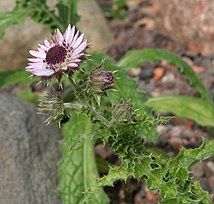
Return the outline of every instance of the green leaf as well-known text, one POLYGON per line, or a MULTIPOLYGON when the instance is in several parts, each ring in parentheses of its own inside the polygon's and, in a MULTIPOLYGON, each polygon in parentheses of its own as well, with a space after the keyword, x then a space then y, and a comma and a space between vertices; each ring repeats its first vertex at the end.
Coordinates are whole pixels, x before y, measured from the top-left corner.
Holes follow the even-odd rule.
POLYGON ((27 12, 19 5, 17 5, 12 11, 3 13, 0 13, 0 37, 2 37, 6 28, 10 26, 15 24, 19 24, 23 23, 25 19, 28 14, 28 12, 27 12))
POLYGON ((39 96, 37 95, 28 88, 26 89, 21 89, 20 92, 19 90, 17 95, 21 98, 32 103, 37 104, 38 104, 39 100, 39 96))
POLYGON ((30 75, 29 74, 25 69, 15 69, 17 70, 12 70, 8 71, 0 72, 0 88, 3 88, 10 85, 15 84, 29 84, 36 80, 35 79, 31 80, 29 78, 30 75))
POLYGON ((177 162, 181 161, 181 163, 182 167, 187 168, 188 168, 196 163, 200 162, 206 159, 214 156, 214 140, 210 140, 204 139, 202 145, 199 147, 195 149, 188 149, 182 148, 182 149, 179 154, 175 159, 177 162))
POLYGON ((203 126, 214 126, 214 107, 213 103, 208 102, 202 99, 194 98, 195 97, 181 96, 162 96, 158 97, 151 98, 145 103, 150 107, 151 107, 156 111, 160 113, 169 112, 170 112, 180 117, 194 120, 199 124, 203 126))
MULTIPOLYGON (((132 104, 133 104, 135 109, 138 109, 138 113, 144 115, 146 119, 147 118, 152 118, 151 112, 149 108, 148 107, 144 105, 144 103, 147 99, 147 97, 145 93, 140 92, 137 90, 138 86, 137 82, 129 77, 127 75, 125 71, 116 65, 116 62, 103 53, 95 53, 91 56, 91 60, 87 60, 85 64, 82 64, 82 69, 85 71, 83 72, 89 74, 90 70, 94 69, 100 65, 103 60, 104 60, 103 65, 104 68, 114 73, 115 78, 115 82, 113 87, 117 91, 110 91, 108 92, 108 96, 111 101, 113 104, 117 104, 121 102, 121 99, 126 102, 130 100, 132 104)), ((156 133, 155 122, 153 126, 149 126, 146 122, 145 124, 142 124, 142 128, 141 131, 144 136, 145 139, 150 141, 156 139, 156 133)))
POLYGON ((64 28, 61 23, 61 22, 57 16, 55 15, 54 11, 50 10, 50 9, 47 5, 45 0, 20 0, 16 2, 16 5, 13 10, 8 12, 2 13, 0 13, 0 37, 2 37, 6 28, 12 25, 17 24, 23 23, 26 17, 30 17, 33 20, 37 22, 42 24, 47 27, 51 30, 53 30, 56 28, 63 30, 64 28))
POLYGON ((166 60, 171 64, 177 67, 181 73, 185 75, 189 82, 191 86, 192 86, 198 91, 203 99, 210 101, 212 100, 210 94, 206 89, 200 80, 192 69, 182 58, 177 55, 163 50, 155 49, 146 49, 144 50, 135 50, 127 52, 123 58, 119 61, 117 65, 126 70, 129 70, 135 67, 140 66, 143 61, 158 62, 156 61, 166 60))
POLYGON ((58 0, 57 6, 59 14, 60 21, 61 21, 63 26, 65 30, 68 25, 69 24, 74 25, 79 21, 80 17, 77 12, 77 8, 78 0, 58 0))
POLYGON ((108 203, 108 200, 101 187, 96 194, 88 198, 87 194, 85 194, 92 185, 96 185, 96 180, 98 176, 93 150, 93 143, 91 139, 84 139, 80 145, 75 149, 71 149, 71 144, 76 140, 72 138, 78 138, 83 136, 81 135, 86 135, 91 134, 92 129, 92 125, 89 120, 85 115, 79 115, 71 118, 69 122, 65 124, 63 128, 64 138, 61 143, 61 149, 62 157, 59 166, 59 170, 60 182, 59 189, 63 203, 64 204, 78 203, 97 204, 101 204, 108 203))
MULTIPOLYGON (((114 182, 118 181, 119 180, 124 180, 126 181, 131 174, 131 172, 129 172, 129 169, 123 166, 119 166, 121 167, 111 167, 109 171, 108 175, 101 177, 103 178, 98 179, 98 185, 101 186, 114 186, 114 182)), ((94 188, 96 188, 95 186, 94 188)), ((93 188, 92 190, 94 190, 93 188)))
POLYGON ((21 4, 23 9, 26 11, 28 11, 28 16, 33 20, 36 22, 43 24, 43 25, 51 30, 58 28, 63 31, 63 27, 59 18, 54 12, 54 10, 51 10, 47 5, 45 0, 29 0, 31 1, 25 0, 21 0, 19 3, 21 4))
MULTIPOLYGON (((98 185, 103 186, 107 185, 112 187, 117 180, 126 180, 131 177, 135 177, 139 180, 144 178, 147 182, 148 188, 152 190, 160 190, 160 203, 174 203, 178 204, 201 203, 211 203, 210 198, 208 192, 204 191, 201 187, 198 181, 191 180, 189 175, 188 168, 196 162, 200 162, 206 159, 214 156, 214 151, 213 149, 214 141, 204 140, 202 145, 198 148, 194 149, 182 149, 178 156, 174 158, 170 158, 164 159, 159 156, 157 156, 150 152, 149 156, 144 156, 126 159, 122 160, 123 164, 119 167, 110 168, 109 174, 103 177, 98 180, 98 185)), ((93 190, 97 190, 95 186, 93 190)))

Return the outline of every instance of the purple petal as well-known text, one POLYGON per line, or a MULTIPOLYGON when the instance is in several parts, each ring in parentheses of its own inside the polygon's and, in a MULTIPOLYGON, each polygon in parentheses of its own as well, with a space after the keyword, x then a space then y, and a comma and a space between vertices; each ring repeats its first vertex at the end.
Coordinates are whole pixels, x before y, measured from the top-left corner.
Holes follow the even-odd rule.
POLYGON ((26 66, 26 70, 37 76, 49 76, 53 74, 55 72, 51 69, 48 69, 44 67, 45 66, 38 68, 40 69, 36 68, 33 68, 28 66, 27 68, 26 66))
POLYGON ((64 39, 62 34, 57 27, 56 32, 55 36, 56 34, 56 39, 58 43, 62 43, 64 39))
POLYGON ((39 68, 44 67, 45 63, 44 65, 44 62, 34 62, 32 63, 28 63, 28 66, 34 68, 39 68))
POLYGON ((78 67, 78 64, 74 63, 70 63, 72 64, 69 64, 69 67, 73 68, 78 67))
POLYGON ((50 49, 44 45, 39 44, 39 47, 44 51, 48 51, 50 49))
POLYGON ((78 48, 77 48, 74 50, 73 55, 75 58, 75 54, 76 55, 82 52, 87 46, 87 40, 86 40, 82 43, 81 44, 78 48))
POLYGON ((50 42, 46 39, 44 41, 45 46, 49 48, 51 47, 51 46, 50 42))
POLYGON ((75 42, 76 42, 77 39, 79 35, 79 31, 78 30, 74 37, 70 46, 73 47, 75 42))
POLYGON ((66 28, 65 36, 65 40, 67 44, 70 44, 72 41, 74 36, 75 30, 75 26, 71 27, 73 28, 71 29, 70 23, 67 29, 66 28))
POLYGON ((31 62, 42 62, 42 59, 40 58, 29 58, 27 59, 31 62))
POLYGON ((74 59, 71 61, 77 63, 80 62, 82 61, 79 59, 74 59))
POLYGON ((73 61, 75 59, 77 59, 83 56, 85 54, 83 53, 79 54, 78 54, 72 57, 73 61))
POLYGON ((84 34, 81 34, 80 36, 76 41, 73 46, 74 49, 78 47, 83 40, 84 36, 84 34))
POLYGON ((32 56, 37 57, 41 57, 39 58, 45 59, 46 58, 46 54, 42 52, 31 50, 29 52, 32 56))

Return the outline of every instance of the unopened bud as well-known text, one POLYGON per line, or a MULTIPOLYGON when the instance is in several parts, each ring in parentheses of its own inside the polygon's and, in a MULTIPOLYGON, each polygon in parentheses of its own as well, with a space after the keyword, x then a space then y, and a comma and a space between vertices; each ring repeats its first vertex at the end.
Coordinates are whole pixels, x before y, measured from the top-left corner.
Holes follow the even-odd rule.
POLYGON ((132 104, 131 105, 128 101, 127 103, 123 103, 117 104, 114 108, 114 112, 113 110, 114 116, 115 121, 120 123, 127 122, 133 122, 134 117, 135 115, 132 104))
POLYGON ((44 122, 51 123, 49 122, 54 121, 60 124, 61 119, 62 120, 64 114, 65 106, 64 108, 63 102, 57 94, 55 95, 51 95, 47 94, 43 96, 41 101, 38 106, 38 112, 39 114, 43 114, 47 116, 47 120, 44 122))
POLYGON ((95 69, 91 72, 90 77, 90 79, 92 83, 92 85, 101 89, 101 90, 108 87, 112 85, 114 81, 114 77, 112 73, 100 67, 95 69))

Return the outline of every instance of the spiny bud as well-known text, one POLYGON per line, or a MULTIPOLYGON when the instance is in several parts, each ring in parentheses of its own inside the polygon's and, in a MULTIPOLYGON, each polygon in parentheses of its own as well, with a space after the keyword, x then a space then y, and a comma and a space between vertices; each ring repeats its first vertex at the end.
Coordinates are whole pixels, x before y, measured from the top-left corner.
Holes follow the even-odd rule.
POLYGON ((135 114, 135 110, 134 112, 133 107, 131 103, 127 102, 126 103, 122 103, 115 105, 113 112, 114 116, 114 120, 119 123, 128 122, 133 122, 133 121, 135 114))
POLYGON ((104 68, 99 67, 93 70, 92 71, 89 78, 90 78, 90 80, 92 84, 92 86, 93 86, 101 90, 102 90, 111 86, 114 82, 114 77, 112 73, 104 69, 104 68))
POLYGON ((38 106, 38 112, 39 114, 43 114, 47 116, 48 117, 46 121, 48 125, 51 121, 54 121, 60 124, 61 121, 63 117, 65 109, 63 102, 58 95, 58 94, 51 95, 49 94, 45 94, 42 98, 38 106))

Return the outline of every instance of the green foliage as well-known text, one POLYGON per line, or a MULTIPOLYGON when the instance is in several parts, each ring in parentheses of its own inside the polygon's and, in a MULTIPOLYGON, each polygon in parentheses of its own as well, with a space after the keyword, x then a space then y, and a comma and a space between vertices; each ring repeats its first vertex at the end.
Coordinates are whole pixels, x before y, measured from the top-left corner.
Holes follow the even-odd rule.
POLYGON ((29 73, 27 73, 25 69, 15 69, 17 70, 12 70, 8 71, 0 72, 0 88, 3 88, 13 84, 28 84, 33 83, 31 82, 35 81, 35 79, 31 80, 29 80, 29 75, 30 77, 29 73))
POLYGON ((163 118, 154 118, 151 113, 150 109, 146 106, 144 104, 147 99, 146 93, 142 93, 136 90, 138 86, 136 81, 127 76, 126 71, 117 66, 115 62, 111 59, 105 55, 100 53, 96 53, 91 56, 91 60, 86 61, 82 66, 82 70, 83 69, 86 75, 93 69, 99 66, 101 62, 105 59, 104 64, 103 62, 103 67, 108 70, 114 72, 114 73, 116 80, 114 85, 115 91, 109 91, 107 92, 109 100, 110 100, 112 104, 117 104, 121 102, 122 101, 126 101, 124 102, 130 101, 134 106, 134 110, 138 109, 138 114, 142 116, 143 120, 140 130, 143 135, 144 139, 149 140, 153 140, 153 142, 156 138, 156 125, 161 123, 161 122, 163 118))
POLYGON ((77 8, 78 0, 58 0, 57 7, 59 12, 60 20, 65 29, 68 25, 69 24, 74 25, 79 21, 80 17, 77 13, 77 8))
POLYGON ((161 96, 148 99, 147 103, 146 104, 151 107, 156 111, 162 113, 166 112, 170 112, 180 117, 185 118, 193 119, 194 120, 199 124, 203 126, 214 126, 214 107, 213 103, 208 102, 202 99, 192 97, 184 96, 161 96))
POLYGON ((38 104, 39 96, 37 95, 28 88, 29 89, 23 89, 18 92, 18 96, 23 99, 32 103, 37 104, 38 104))
POLYGON ((19 24, 23 23, 26 17, 29 17, 34 20, 34 21, 42 24, 48 28, 52 30, 58 28, 62 31, 64 31, 70 22, 70 24, 75 25, 79 18, 79 17, 77 13, 77 6, 78 0, 58 0, 57 6, 59 14, 59 16, 56 15, 53 10, 50 9, 47 5, 45 0, 17 0, 16 5, 13 10, 8 12, 0 13, 0 37, 2 37, 6 28, 10 26, 15 24, 19 24))
MULTIPOLYGON (((146 179, 148 187, 152 190, 160 190, 160 203, 177 203, 181 204, 196 203, 210 203, 209 194, 202 189, 197 181, 193 181, 189 174, 188 169, 193 163, 201 161, 214 155, 214 153, 212 149, 213 141, 205 141, 198 149, 190 150, 185 149, 175 158, 165 158, 148 148, 144 147, 144 142, 147 138, 151 139, 151 134, 148 127, 152 127, 156 125, 154 118, 144 104, 146 100, 143 94, 135 91, 137 87, 135 81, 127 77, 124 70, 120 67, 116 66, 114 61, 105 57, 104 55, 94 54, 96 55, 92 55, 93 62, 86 63, 84 70, 88 71, 87 66, 95 68, 99 65, 103 58, 106 58, 103 67, 111 71, 115 71, 116 78, 115 88, 117 92, 107 91, 108 98, 113 105, 110 112, 106 108, 102 114, 105 120, 96 119, 100 121, 99 131, 97 134, 102 141, 110 146, 120 158, 122 163, 120 167, 111 167, 108 174, 98 180, 98 187, 107 185, 112 186, 114 182, 120 179, 125 181, 131 177, 138 179, 146 179), (127 116, 127 114, 133 114, 132 116, 128 115, 129 120, 117 120, 116 116, 118 110, 114 108, 125 103, 123 102, 132 104, 135 111, 130 111, 129 107, 123 109, 124 113, 122 117, 127 116), (148 133, 140 131, 148 129, 148 133)), ((91 186, 89 192, 96 194, 97 186, 91 186)))
POLYGON ((18 0, 17 2, 16 0, 16 5, 13 10, 8 12, 0 13, 0 37, 2 37, 6 28, 12 25, 17 24, 23 23, 26 17, 30 17, 32 19, 36 22, 40 23, 52 30, 56 28, 63 30, 63 27, 59 19, 55 14, 47 5, 45 0, 18 0))
POLYGON ((36 22, 43 24, 46 27, 52 30, 59 28, 61 31, 63 28, 59 19, 60 19, 54 12, 54 11, 49 8, 46 3, 46 0, 20 0, 19 3, 22 6, 23 10, 28 11, 28 16, 36 22))
POLYGON ((174 162, 175 160, 178 164, 180 161, 180 165, 184 167, 182 168, 188 168, 198 162, 200 162, 211 157, 213 157, 214 153, 214 140, 212 140, 210 141, 205 139, 200 147, 195 149, 188 149, 182 148, 179 154, 175 159, 174 162))
POLYGON ((22 5, 17 4, 15 8, 11 11, 4 13, 0 13, 0 37, 2 37, 6 28, 10 26, 15 24, 19 24, 23 23, 24 20, 28 14, 28 12, 24 10, 21 6, 22 5))
MULTIPOLYGON (((209 194, 201 189, 200 184, 196 181, 192 181, 189 175, 188 168, 195 163, 201 161, 210 157, 214 156, 214 151, 213 149, 214 141, 210 141, 204 140, 203 144, 199 148, 192 150, 183 149, 177 157, 164 160, 157 157, 145 149, 143 153, 137 157, 129 158, 123 158, 121 167, 115 167, 110 169, 109 174, 99 179, 98 186, 113 186, 114 182, 120 179, 126 181, 130 177, 134 177, 138 179, 146 178, 148 187, 153 190, 160 190, 161 197, 160 198, 160 203, 177 203, 181 204, 198 203, 211 203, 209 196, 209 194)), ((129 157, 133 157, 130 154, 129 157)), ((121 153, 117 152, 119 155, 121 153)))
POLYGON ((195 73, 189 65, 180 57, 175 54, 163 50, 153 49, 146 49, 144 50, 136 50, 125 53, 127 54, 118 62, 118 66, 119 66, 123 69, 128 70, 135 67, 140 66, 143 61, 158 62, 156 61, 166 60, 171 64, 178 68, 181 73, 185 75, 190 85, 194 87, 198 92, 204 100, 211 101, 211 96, 195 73))
POLYGON ((127 15, 127 0, 114 0, 113 4, 110 6, 104 9, 105 13, 106 11, 107 17, 109 17, 117 19, 122 19, 126 17, 127 15))
POLYGON ((92 130, 92 125, 89 120, 87 116, 82 114, 80 115, 74 115, 70 120, 63 128, 64 138, 61 142, 61 150, 62 156, 61 160, 59 164, 59 170, 60 182, 59 189, 63 203, 65 204, 78 203, 97 204, 95 203, 101 204, 108 203, 108 199, 101 189, 98 189, 95 195, 88 197, 83 195, 92 185, 96 185, 96 179, 98 175, 97 173, 95 161, 93 153, 93 145, 92 138, 83 139, 77 148, 71 149, 71 146, 76 144, 77 140, 84 135, 90 135, 92 130))

